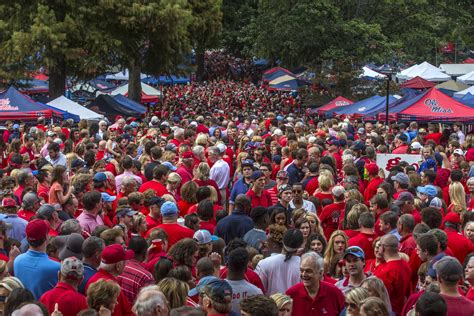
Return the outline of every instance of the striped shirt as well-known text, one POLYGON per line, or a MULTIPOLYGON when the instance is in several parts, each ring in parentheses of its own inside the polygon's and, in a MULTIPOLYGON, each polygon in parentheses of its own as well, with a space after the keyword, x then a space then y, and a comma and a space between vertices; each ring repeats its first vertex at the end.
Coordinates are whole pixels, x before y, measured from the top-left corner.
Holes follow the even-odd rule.
POLYGON ((127 261, 123 272, 117 277, 118 281, 123 293, 127 298, 131 304, 133 304, 141 288, 150 285, 154 285, 154 279, 151 273, 145 269, 141 263, 134 259, 130 259, 132 260, 127 261))

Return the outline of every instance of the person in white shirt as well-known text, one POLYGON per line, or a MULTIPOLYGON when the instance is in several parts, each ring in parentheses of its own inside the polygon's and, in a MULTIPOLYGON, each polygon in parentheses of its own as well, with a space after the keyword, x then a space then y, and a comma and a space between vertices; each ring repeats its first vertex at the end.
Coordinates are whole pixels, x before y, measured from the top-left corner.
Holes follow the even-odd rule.
POLYGON ((269 296, 276 293, 285 293, 287 289, 300 282, 300 271, 299 273, 300 257, 296 255, 296 253, 303 243, 303 236, 300 230, 292 228, 292 229, 287 230, 283 238, 283 248, 281 254, 272 254, 271 256, 260 261, 256 267, 255 271, 259 276, 262 282, 266 292, 265 295, 269 296))
POLYGON ((208 155, 209 159, 213 164, 210 170, 210 178, 216 182, 221 194, 222 200, 222 204, 226 206, 226 201, 227 197, 226 192, 227 187, 230 180, 230 168, 227 162, 222 159, 223 155, 225 152, 226 146, 222 144, 217 146, 213 146, 208 148, 208 155))
POLYGON ((65 166, 63 167, 67 168, 67 161, 66 156, 62 153, 60 152, 60 148, 59 144, 55 141, 54 141, 47 146, 48 154, 45 159, 54 167, 58 165, 65 166))

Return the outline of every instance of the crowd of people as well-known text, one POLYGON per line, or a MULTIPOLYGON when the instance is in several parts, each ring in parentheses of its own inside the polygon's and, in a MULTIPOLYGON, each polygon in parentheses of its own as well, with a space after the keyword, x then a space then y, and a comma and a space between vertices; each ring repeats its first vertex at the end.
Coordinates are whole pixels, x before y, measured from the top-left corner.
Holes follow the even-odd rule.
POLYGON ((4 315, 243 315, 247 316, 356 315, 474 315, 474 167, 474 136, 463 132, 462 123, 449 126, 394 123, 389 126, 350 118, 322 119, 294 113, 299 97, 291 94, 272 94, 251 84, 228 81, 211 81, 206 83, 172 87, 165 90, 162 107, 141 120, 119 117, 112 121, 48 124, 42 116, 35 125, 7 121, 0 137, 0 308, 4 315), (416 167, 399 158, 388 168, 377 166, 378 153, 409 154, 420 158, 416 167))

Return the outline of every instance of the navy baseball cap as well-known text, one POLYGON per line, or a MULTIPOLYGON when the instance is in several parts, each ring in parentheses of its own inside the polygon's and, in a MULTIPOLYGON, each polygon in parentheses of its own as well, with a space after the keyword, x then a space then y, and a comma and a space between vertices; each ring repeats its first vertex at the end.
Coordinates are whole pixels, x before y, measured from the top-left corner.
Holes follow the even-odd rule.
POLYGON ((103 182, 107 180, 107 176, 103 172, 99 172, 94 175, 93 180, 95 182, 103 182))
POLYGON ((219 279, 213 280, 204 286, 204 287, 201 291, 207 294, 211 300, 217 302, 225 304, 231 302, 233 293, 232 288, 227 281, 219 279))

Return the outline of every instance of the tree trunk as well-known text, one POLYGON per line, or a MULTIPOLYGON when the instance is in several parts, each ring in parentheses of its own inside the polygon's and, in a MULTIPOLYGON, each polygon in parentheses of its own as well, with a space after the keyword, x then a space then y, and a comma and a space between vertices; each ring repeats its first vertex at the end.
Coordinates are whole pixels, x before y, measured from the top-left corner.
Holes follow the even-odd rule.
POLYGON ((49 98, 54 99, 63 95, 65 90, 66 76, 66 62, 64 56, 59 56, 56 60, 55 65, 50 67, 49 72, 49 98))
POLYGON ((199 82, 204 80, 204 66, 205 50, 199 47, 199 44, 197 48, 196 46, 196 62, 197 66, 196 77, 197 81, 199 82))
POLYGON ((141 102, 141 81, 140 77, 141 73, 141 66, 139 61, 131 59, 129 62, 128 68, 129 72, 129 76, 128 97, 133 100, 137 102, 141 102))

